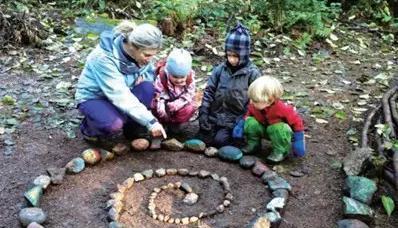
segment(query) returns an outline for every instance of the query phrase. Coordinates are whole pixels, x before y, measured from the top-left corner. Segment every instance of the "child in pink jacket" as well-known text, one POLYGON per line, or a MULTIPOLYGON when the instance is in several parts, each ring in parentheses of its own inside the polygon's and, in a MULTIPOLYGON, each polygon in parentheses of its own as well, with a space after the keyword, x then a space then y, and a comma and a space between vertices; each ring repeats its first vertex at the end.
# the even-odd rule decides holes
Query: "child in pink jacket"
POLYGON ((189 52, 183 49, 178 49, 176 48, 171 51, 166 61, 159 61, 156 72, 157 76, 155 83, 155 97, 152 103, 152 111, 161 123, 172 126, 188 122, 195 112, 196 108, 194 104, 195 90, 195 84, 194 77, 195 73, 192 69, 192 58, 189 52))

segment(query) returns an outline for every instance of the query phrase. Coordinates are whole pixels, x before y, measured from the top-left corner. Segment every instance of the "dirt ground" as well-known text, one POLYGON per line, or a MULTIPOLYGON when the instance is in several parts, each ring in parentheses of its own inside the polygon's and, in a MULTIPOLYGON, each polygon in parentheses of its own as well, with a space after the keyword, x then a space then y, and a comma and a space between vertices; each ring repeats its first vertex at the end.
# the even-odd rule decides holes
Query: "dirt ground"
MULTIPOLYGON (((376 62, 384 65, 390 60, 397 66, 396 53, 381 53, 378 44, 372 43, 373 50, 360 56, 342 52, 332 54, 320 64, 315 65, 311 58, 301 57, 293 59, 283 58, 273 64, 260 66, 263 72, 281 78, 290 94, 306 92, 306 96, 292 99, 304 114, 306 129, 306 145, 308 153, 304 159, 289 159, 272 168, 289 181, 293 188, 283 215, 283 221, 280 227, 335 227, 336 222, 343 217, 342 188, 345 176, 341 169, 341 162, 345 155, 353 149, 346 134, 349 129, 354 128, 360 131, 362 123, 353 121, 351 110, 355 107, 359 95, 365 91, 376 97, 371 103, 377 102, 377 98, 381 93, 380 87, 373 85, 364 85, 360 83, 363 77, 373 77, 381 71, 372 67, 376 62), (318 123, 310 114, 308 107, 344 100, 348 101, 344 109, 350 117, 345 120, 330 118, 327 123, 318 123), (307 174, 299 178, 290 176, 289 171, 301 171, 307 174), (342 65, 344 69, 345 75, 333 73, 342 65), (324 89, 338 88, 334 93, 326 93, 324 89), (349 84, 342 83, 343 79, 352 82, 349 84), (361 65, 353 64, 359 58, 361 65), (327 80, 326 84, 318 83, 327 80)), ((271 197, 265 185, 248 171, 240 168, 238 164, 227 163, 219 160, 188 152, 149 151, 138 153, 131 153, 86 169, 79 175, 67 175, 62 184, 58 186, 51 186, 45 192, 40 205, 49 215, 44 227, 107 227, 105 206, 110 194, 116 190, 116 186, 136 172, 147 169, 168 168, 187 168, 191 170, 205 169, 228 177, 235 199, 232 204, 224 213, 202 220, 199 227, 242 227, 264 207, 271 197)), ((76 157, 85 149, 89 147, 82 139, 80 133, 76 139, 68 139, 62 129, 45 129, 36 127, 34 119, 27 117, 12 135, 15 142, 14 153, 6 155, 6 143, 0 143, 0 175, 0 227, 20 227, 18 220, 18 212, 26 205, 23 195, 35 177, 45 173, 48 167, 63 167, 67 162, 76 157)), ((196 178, 185 178, 199 193, 201 198, 195 206, 186 208, 178 203, 182 198, 166 196, 159 197, 159 205, 165 210, 170 210, 173 214, 196 213, 213 208, 221 198, 221 188, 210 180, 200 180, 196 178)), ((152 188, 180 178, 168 177, 166 178, 155 178, 135 185, 128 195, 134 215, 127 219, 131 227, 167 227, 163 224, 151 219, 145 209, 148 197, 152 188)), ((34 74, 13 70, 0 74, 2 96, 8 92, 22 90, 36 93, 35 89, 52 86, 36 78, 34 74)), ((370 227, 398 227, 396 212, 388 220, 379 202, 374 202, 373 207, 377 213, 375 223, 370 227)), ((46 62, 45 57, 48 53, 38 53, 33 50, 27 57, 39 62, 46 62)), ((64 64, 65 70, 77 76, 79 71, 75 66, 64 64)), ((78 115, 75 109, 64 110, 69 115, 78 115)), ((375 38, 373 34, 368 34, 370 40, 375 38)), ((394 65, 393 71, 395 75, 398 71, 394 65)), ((63 78, 70 79, 70 74, 63 78)))

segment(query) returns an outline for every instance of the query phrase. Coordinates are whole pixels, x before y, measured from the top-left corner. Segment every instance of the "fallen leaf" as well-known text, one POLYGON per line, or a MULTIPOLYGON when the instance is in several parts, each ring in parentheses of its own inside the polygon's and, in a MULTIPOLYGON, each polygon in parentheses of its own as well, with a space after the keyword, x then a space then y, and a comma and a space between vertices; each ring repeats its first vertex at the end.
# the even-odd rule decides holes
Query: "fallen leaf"
POLYGON ((324 119, 318 118, 315 119, 315 120, 317 123, 324 124, 328 123, 328 121, 324 119))

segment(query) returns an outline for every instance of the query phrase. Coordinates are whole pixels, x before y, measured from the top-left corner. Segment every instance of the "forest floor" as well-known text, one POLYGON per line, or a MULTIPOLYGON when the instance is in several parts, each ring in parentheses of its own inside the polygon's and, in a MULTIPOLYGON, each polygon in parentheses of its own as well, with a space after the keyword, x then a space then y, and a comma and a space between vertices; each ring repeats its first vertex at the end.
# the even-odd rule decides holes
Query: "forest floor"
MULTIPOLYGON (((358 142, 363 120, 368 109, 379 103, 383 92, 387 90, 389 80, 398 75, 397 48, 385 43, 381 34, 356 27, 342 26, 333 33, 340 39, 334 42, 338 47, 326 48, 316 43, 305 56, 301 53, 283 53, 270 41, 266 58, 258 65, 264 74, 275 76, 283 82, 287 92, 285 98, 294 103, 304 116, 307 154, 303 159, 290 158, 279 164, 270 166, 290 182, 293 188, 283 216, 281 227, 334 227, 337 221, 343 218, 342 188, 345 176, 341 168, 343 159, 355 146, 358 142), (305 175, 297 178, 289 174, 293 171, 300 171, 305 175)), ((0 98, 9 95, 17 101, 12 105, 0 104, 1 119, 0 132, 0 175, 0 227, 19 227, 18 212, 26 205, 23 195, 35 177, 46 173, 46 168, 61 167, 89 147, 78 132, 78 124, 81 118, 73 102, 74 88, 86 56, 95 41, 87 45, 81 42, 81 38, 71 36, 64 39, 54 38, 46 49, 23 47, 7 50, 0 53, 0 98)), ((40 205, 49 215, 44 227, 107 227, 105 206, 110 194, 117 190, 117 186, 134 173, 147 169, 170 168, 187 168, 191 170, 205 169, 227 177, 231 185, 235 198, 232 204, 224 213, 201 220, 197 227, 242 227, 264 207, 271 197, 267 187, 247 170, 241 169, 238 164, 229 163, 190 152, 161 151, 131 152, 112 161, 86 168, 80 175, 67 175, 61 185, 51 186, 44 193, 40 205)), ((131 227, 165 227, 163 223, 154 220, 145 212, 147 198, 152 188, 178 179, 176 176, 162 179, 152 179, 138 184, 129 194, 135 213, 129 220, 131 227)), ((174 197, 160 197, 160 204, 177 214, 183 214, 187 211, 197 213, 212 207, 215 202, 221 199, 221 189, 212 182, 188 177, 186 181, 199 190, 202 200, 193 208, 185 209, 180 204, 173 204, 174 197)), ((208 50, 204 57, 195 56, 201 61, 194 66, 198 76, 198 88, 202 89, 209 70, 209 66, 223 58, 208 58, 212 52, 208 50)), ((376 220, 370 227, 398 227, 396 212, 388 219, 380 202, 375 200, 372 205, 376 212, 376 220)))

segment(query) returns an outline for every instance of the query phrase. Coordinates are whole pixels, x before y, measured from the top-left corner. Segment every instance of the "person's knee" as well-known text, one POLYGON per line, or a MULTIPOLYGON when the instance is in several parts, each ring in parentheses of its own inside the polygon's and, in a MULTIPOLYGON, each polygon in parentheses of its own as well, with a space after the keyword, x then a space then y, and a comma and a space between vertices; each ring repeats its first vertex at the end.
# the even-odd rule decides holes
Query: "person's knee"
POLYGON ((184 107, 176 112, 174 116, 173 115, 174 122, 179 123, 184 123, 189 121, 189 120, 193 115, 195 111, 195 106, 189 104, 184 107))
POLYGON ((227 133, 229 132, 223 131, 218 131, 213 140, 213 145, 218 148, 230 144, 230 134, 227 133))
POLYGON ((106 134, 114 134, 122 130, 124 123, 122 119, 118 118, 117 118, 112 121, 101 126, 102 129, 100 130, 106 134))
POLYGON ((248 117, 245 121, 244 126, 244 130, 247 131, 250 129, 257 128, 260 124, 261 126, 261 123, 255 119, 256 118, 249 116, 251 117, 248 117))

